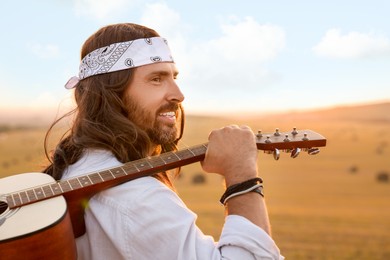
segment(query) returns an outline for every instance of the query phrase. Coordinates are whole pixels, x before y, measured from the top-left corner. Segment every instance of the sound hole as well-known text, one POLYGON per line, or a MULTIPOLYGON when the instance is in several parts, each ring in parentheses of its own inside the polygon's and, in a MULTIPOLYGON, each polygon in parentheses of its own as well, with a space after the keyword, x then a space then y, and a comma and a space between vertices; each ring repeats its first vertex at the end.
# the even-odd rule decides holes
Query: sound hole
POLYGON ((0 215, 2 215, 8 208, 8 204, 6 202, 2 201, 0 201, 0 215))

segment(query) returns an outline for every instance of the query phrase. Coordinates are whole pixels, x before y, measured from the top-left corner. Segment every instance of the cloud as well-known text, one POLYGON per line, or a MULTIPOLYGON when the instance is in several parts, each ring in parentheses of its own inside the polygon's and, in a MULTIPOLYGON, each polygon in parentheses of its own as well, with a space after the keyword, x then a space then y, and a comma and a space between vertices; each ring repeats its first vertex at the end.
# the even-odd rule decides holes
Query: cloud
MULTIPOLYGON (((189 57, 188 58, 189 47, 192 43, 187 40, 191 37, 187 37, 188 31, 190 31, 190 26, 183 21, 179 13, 172 9, 164 3, 155 3, 153 4, 147 4, 140 19, 142 25, 152 28, 157 31, 160 35, 168 40, 171 49, 176 63, 181 64, 180 69, 184 67, 189 65, 188 61, 189 57)), ((180 74, 184 74, 184 70, 181 70, 180 74)))
POLYGON ((220 93, 222 91, 226 94, 244 93, 247 90, 259 90, 264 84, 268 84, 275 79, 274 73, 268 70, 265 63, 275 59, 285 46, 285 34, 283 29, 277 26, 268 24, 260 24, 251 17, 247 17, 243 19, 228 20, 220 25, 221 33, 218 37, 193 45, 187 53, 186 66, 192 71, 188 72, 189 84, 196 85, 202 89, 213 90, 220 93))
POLYGON ((366 58, 377 57, 381 55, 390 55, 390 40, 385 36, 372 33, 349 32, 349 33, 342 35, 341 30, 339 29, 329 29, 325 35, 317 45, 312 48, 312 49, 316 55, 325 57, 334 58, 344 58, 348 59, 361 58, 366 58))
POLYGON ((33 52, 33 54, 43 59, 50 59, 59 57, 60 53, 60 49, 57 45, 51 44, 29 43, 27 47, 33 52))
POLYGON ((228 60, 240 60, 246 62, 262 62, 273 59, 285 46, 285 37, 283 29, 277 26, 268 24, 260 24, 251 17, 245 17, 241 22, 240 20, 226 23, 221 25, 223 35, 221 37, 209 42, 210 47, 221 56, 228 60))
POLYGON ((179 13, 172 9, 164 3, 155 3, 153 4, 147 4, 142 15, 140 19, 142 25, 152 28, 157 31, 160 35, 168 40, 171 49, 176 62, 179 62, 185 58, 190 42, 188 42, 189 37, 186 36, 190 30, 190 26, 183 21, 179 13))
POLYGON ((199 107, 199 103, 220 106, 212 100, 236 100, 237 94, 245 99, 256 96, 263 87, 277 80, 278 76, 266 67, 266 63, 276 58, 285 48, 286 41, 284 29, 276 25, 259 23, 252 17, 221 17, 219 31, 208 38, 204 35, 195 39, 190 34, 197 29, 186 24, 178 13, 165 4, 148 4, 141 20, 143 24, 156 30, 163 36, 167 38, 180 73, 178 82, 188 99, 186 107, 199 107))
POLYGON ((177 36, 184 29, 180 27, 182 24, 180 14, 175 11, 167 6, 166 4, 162 3, 155 3, 153 4, 147 4, 145 8, 144 12, 141 18, 141 24, 145 25, 158 31, 160 35, 171 38, 177 36))
POLYGON ((111 14, 121 12, 126 9, 129 5, 138 1, 115 0, 74 0, 74 8, 76 15, 89 17, 98 19, 102 19, 107 18, 111 14))

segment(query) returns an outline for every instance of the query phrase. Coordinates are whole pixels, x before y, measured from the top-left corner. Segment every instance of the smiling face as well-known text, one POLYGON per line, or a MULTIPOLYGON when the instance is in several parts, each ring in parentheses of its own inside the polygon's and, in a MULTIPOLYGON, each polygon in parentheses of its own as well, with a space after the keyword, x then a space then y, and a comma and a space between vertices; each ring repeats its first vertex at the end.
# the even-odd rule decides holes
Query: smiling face
POLYGON ((180 114, 180 105, 184 97, 175 81, 178 74, 177 68, 174 63, 169 63, 164 62, 160 63, 156 63, 144 66, 138 67, 133 70, 133 77, 126 94, 126 101, 129 111, 129 119, 131 120, 142 129, 146 131, 151 139, 156 144, 163 144, 173 142, 177 137, 178 133, 177 120, 180 114))

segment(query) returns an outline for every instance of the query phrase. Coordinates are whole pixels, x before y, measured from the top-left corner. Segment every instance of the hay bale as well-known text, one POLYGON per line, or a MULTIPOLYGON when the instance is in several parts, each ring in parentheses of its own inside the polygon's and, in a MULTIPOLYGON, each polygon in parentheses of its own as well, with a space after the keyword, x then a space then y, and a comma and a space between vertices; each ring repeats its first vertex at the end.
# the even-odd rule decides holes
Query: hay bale
POLYGON ((379 172, 376 177, 377 181, 380 182, 385 183, 389 182, 389 173, 382 171, 384 172, 379 172))
POLYGON ((192 178, 192 184, 205 184, 206 182, 206 176, 202 173, 199 173, 195 174, 192 178))

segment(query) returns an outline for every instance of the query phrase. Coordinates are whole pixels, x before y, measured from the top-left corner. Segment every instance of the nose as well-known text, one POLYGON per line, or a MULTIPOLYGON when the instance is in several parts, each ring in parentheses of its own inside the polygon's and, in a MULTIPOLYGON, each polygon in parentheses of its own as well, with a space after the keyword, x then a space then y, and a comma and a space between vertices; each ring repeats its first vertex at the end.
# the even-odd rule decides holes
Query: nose
POLYGON ((174 79, 172 79, 170 86, 170 90, 168 96, 168 100, 180 103, 184 100, 184 96, 179 87, 174 79))

